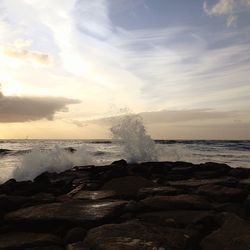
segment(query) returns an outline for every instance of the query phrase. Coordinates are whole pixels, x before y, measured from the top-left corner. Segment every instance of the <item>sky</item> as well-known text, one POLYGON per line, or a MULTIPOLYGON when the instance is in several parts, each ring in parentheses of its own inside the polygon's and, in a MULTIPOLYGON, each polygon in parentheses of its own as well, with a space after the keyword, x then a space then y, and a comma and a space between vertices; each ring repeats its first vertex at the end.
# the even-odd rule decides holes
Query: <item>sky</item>
POLYGON ((0 0, 0 139, 26 138, 77 139, 106 138, 111 136, 109 128, 114 124, 115 118, 128 113, 141 114, 148 132, 153 138, 164 139, 250 139, 250 0, 90 0, 0 0))

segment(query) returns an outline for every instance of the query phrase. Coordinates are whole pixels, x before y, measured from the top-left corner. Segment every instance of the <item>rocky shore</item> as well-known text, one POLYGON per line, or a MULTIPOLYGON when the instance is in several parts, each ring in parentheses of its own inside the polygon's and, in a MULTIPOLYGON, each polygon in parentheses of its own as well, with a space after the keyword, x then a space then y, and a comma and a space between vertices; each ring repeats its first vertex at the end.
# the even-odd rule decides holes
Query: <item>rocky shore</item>
POLYGON ((138 164, 128 164, 123 159, 108 166, 83 166, 74 168, 61 173, 43 173, 32 181, 17 182, 13 178, 0 186, 0 249, 66 250, 176 250, 183 249, 194 250, 198 249, 211 250, 250 250, 250 169, 234 168, 224 164, 210 163, 196 165, 184 162, 150 162, 138 164))

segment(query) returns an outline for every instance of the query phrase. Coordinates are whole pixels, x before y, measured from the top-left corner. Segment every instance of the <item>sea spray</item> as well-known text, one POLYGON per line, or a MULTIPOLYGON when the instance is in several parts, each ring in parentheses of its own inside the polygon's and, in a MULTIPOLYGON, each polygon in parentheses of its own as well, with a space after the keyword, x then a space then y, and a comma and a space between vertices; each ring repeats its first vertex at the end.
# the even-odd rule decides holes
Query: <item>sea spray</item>
POLYGON ((92 159, 89 155, 88 150, 83 146, 78 149, 75 153, 71 153, 55 145, 55 148, 49 151, 45 150, 41 150, 37 148, 33 149, 31 152, 24 155, 21 161, 21 164, 15 168, 12 175, 15 179, 19 181, 24 180, 33 180, 37 176, 42 173, 46 171, 51 172, 61 172, 71 168, 77 165, 87 165, 92 163, 92 159))
POLYGON ((157 151, 155 143, 152 139, 146 132, 142 119, 139 115, 124 115, 116 125, 111 128, 111 131, 113 135, 114 139, 121 139, 123 143, 123 148, 126 159, 131 162, 153 161, 157 160, 157 151))

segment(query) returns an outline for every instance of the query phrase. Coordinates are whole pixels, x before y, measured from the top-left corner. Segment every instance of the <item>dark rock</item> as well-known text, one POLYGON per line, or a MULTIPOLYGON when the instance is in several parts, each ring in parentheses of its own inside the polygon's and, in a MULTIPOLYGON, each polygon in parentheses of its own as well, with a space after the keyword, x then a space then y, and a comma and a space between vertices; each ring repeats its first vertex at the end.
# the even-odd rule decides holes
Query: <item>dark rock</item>
POLYGON ((113 198, 115 195, 114 191, 85 191, 81 190, 72 196, 73 199, 86 200, 98 200, 102 199, 113 198))
POLYGON ((244 206, 245 210, 244 208, 246 216, 249 218, 250 218, 250 196, 249 194, 245 202, 244 206))
POLYGON ((60 245, 61 243, 60 239, 55 236, 47 234, 30 233, 22 232, 11 232, 13 233, 8 233, 0 235, 0 250, 6 250, 11 249, 11 250, 15 249, 24 248, 40 247, 54 245, 60 245))
POLYGON ((53 246, 45 246, 39 247, 25 248, 25 250, 64 250, 65 248, 64 247, 52 245, 53 246))
POLYGON ((86 250, 86 249, 83 244, 83 242, 79 242, 75 243, 67 245, 66 250, 86 250))
POLYGON ((195 246, 190 244, 193 238, 193 233, 184 230, 158 226, 150 224, 149 225, 145 224, 135 221, 131 221, 126 223, 120 224, 114 224, 104 225, 93 229, 89 231, 85 240, 83 249, 87 250, 94 249, 111 250, 132 250, 169 249, 181 250, 188 249, 195 249, 195 246))
POLYGON ((241 250, 250 249, 246 247, 250 245, 250 223, 241 219, 237 216, 233 214, 226 214, 225 216, 223 225, 220 228, 213 232, 202 240, 201 245, 202 249, 207 250, 219 250, 223 249, 230 250, 241 250))
POLYGON ((64 242, 69 244, 71 243, 80 242, 78 241, 83 241, 86 235, 87 231, 84 229, 80 227, 75 227, 77 228, 72 228, 66 235, 64 241, 64 242))
POLYGON ((139 176, 126 176, 128 177, 117 178, 113 179, 102 186, 102 190, 112 190, 119 196, 130 197, 134 197, 136 196, 139 189, 146 187, 152 187, 156 185, 151 181, 139 176))
POLYGON ((248 178, 246 179, 240 180, 239 183, 239 187, 244 188, 245 191, 249 194, 250 194, 250 178, 248 178))
POLYGON ((6 195, 2 194, 1 196, 0 194, 0 214, 4 214, 4 213, 12 211, 17 209, 27 202, 29 199, 29 198, 22 196, 14 196, 6 195))
POLYGON ((227 174, 231 169, 231 167, 226 164, 217 163, 213 162, 209 162, 201 164, 200 163, 197 167, 197 170, 200 171, 204 170, 205 171, 214 171, 218 172, 219 171, 224 172, 224 174, 227 174))
POLYGON ((99 201, 87 203, 85 202, 77 201, 62 203, 53 203, 47 204, 24 208, 10 213, 6 215, 5 220, 12 222, 40 223, 57 222, 62 222, 74 224, 82 224, 85 226, 91 226, 107 220, 114 219, 122 213, 122 208, 126 205, 126 201, 116 200, 118 201, 99 201))
POLYGON ((209 185, 204 185, 198 188, 197 193, 199 194, 208 196, 210 199, 215 200, 219 202, 225 202, 229 201, 231 202, 235 201, 239 201, 243 200, 246 196, 246 192, 245 194, 241 189, 237 188, 227 187, 219 185, 213 184, 207 184, 209 185))
POLYGON ((166 226, 171 226, 169 223, 169 220, 172 219, 174 223, 171 225, 177 227, 185 227, 195 222, 201 218, 211 213, 211 211, 195 210, 171 210, 169 211, 165 211, 151 212, 139 214, 135 217, 142 221, 159 225, 166 226))
POLYGON ((35 183, 42 185, 46 186, 45 187, 51 184, 50 181, 50 173, 46 172, 43 173, 37 176, 34 180, 35 183))
POLYGON ((160 187, 155 187, 143 188, 138 191, 138 197, 140 198, 144 198, 149 196, 162 195, 176 195, 185 193, 185 191, 181 189, 176 188, 169 186, 158 186, 160 187))
POLYGON ((127 164, 126 160, 122 159, 120 160, 118 160, 111 163, 111 165, 125 166, 127 166, 127 164))
POLYGON ((182 194, 184 195, 168 196, 156 196, 144 199, 140 203, 147 208, 153 210, 170 210, 181 209, 186 210, 184 209, 191 210, 208 210, 212 208, 211 204, 205 199, 203 197, 196 195, 182 194))
POLYGON ((250 178, 250 169, 248 168, 235 168, 231 169, 228 175, 231 176, 239 178, 250 178))
POLYGON ((224 178, 206 179, 191 179, 179 181, 170 181, 165 184, 167 184, 176 187, 186 189, 196 189, 201 186, 211 184, 216 184, 229 186, 233 186, 237 185, 238 181, 234 178, 230 178, 226 177, 224 178))

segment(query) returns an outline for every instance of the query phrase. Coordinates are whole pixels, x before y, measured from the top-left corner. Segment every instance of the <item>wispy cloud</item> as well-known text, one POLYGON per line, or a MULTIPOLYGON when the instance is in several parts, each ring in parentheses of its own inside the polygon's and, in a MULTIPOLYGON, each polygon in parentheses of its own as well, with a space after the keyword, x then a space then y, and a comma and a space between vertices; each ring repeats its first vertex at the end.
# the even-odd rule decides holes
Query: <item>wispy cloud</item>
POLYGON ((207 2, 207 1, 204 2, 203 7, 204 11, 210 16, 226 16, 227 18, 227 27, 232 26, 236 24, 238 17, 238 13, 243 12, 241 11, 246 11, 246 9, 250 10, 250 0, 218 0, 218 2, 210 7, 207 2))

